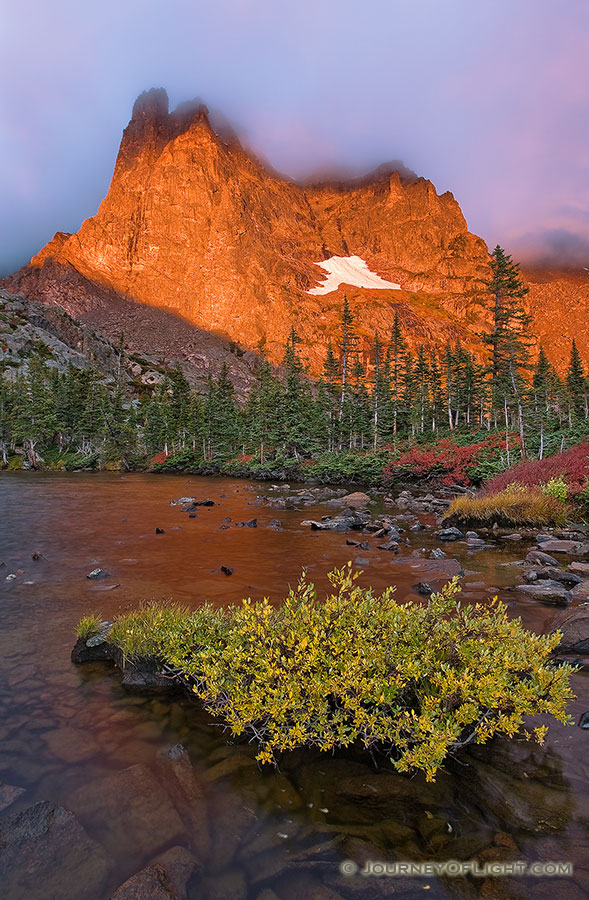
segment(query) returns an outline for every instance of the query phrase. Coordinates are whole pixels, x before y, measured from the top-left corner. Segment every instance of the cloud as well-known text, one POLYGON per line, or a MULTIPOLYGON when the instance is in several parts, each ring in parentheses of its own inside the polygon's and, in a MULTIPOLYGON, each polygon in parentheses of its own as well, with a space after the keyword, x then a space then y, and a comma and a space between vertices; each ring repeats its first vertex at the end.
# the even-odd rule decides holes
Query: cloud
POLYGON ((536 0, 534 4, 509 0, 368 0, 360 7, 356 0, 300 0, 292 4, 276 4, 274 0, 218 0, 215 4, 181 0, 103 0, 99 5, 60 0, 50 4, 24 0, 6 7, 0 37, 3 70, 11 73, 11 88, 0 93, 0 272, 10 271, 26 261, 57 230, 70 231, 95 212, 109 182, 120 137, 138 92, 153 86, 166 86, 173 104, 198 96, 224 113, 253 149, 280 171, 299 178, 325 168, 362 172, 397 158, 457 197, 471 228, 490 242, 514 246, 533 231, 566 231, 583 241, 589 234, 586 217, 589 206, 589 4, 584 0, 568 0, 565 13, 551 0, 536 0))

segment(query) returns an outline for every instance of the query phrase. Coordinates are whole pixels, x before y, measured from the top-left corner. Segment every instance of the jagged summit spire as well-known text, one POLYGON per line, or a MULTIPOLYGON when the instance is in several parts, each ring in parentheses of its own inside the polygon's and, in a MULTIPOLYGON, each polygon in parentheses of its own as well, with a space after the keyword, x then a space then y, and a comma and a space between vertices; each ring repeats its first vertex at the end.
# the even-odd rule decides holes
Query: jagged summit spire
POLYGON ((165 89, 161 88, 152 88, 141 93, 137 98, 134 104, 132 114, 132 120, 136 120, 142 117, 155 118, 163 118, 168 116, 169 108, 169 101, 167 93, 165 89))

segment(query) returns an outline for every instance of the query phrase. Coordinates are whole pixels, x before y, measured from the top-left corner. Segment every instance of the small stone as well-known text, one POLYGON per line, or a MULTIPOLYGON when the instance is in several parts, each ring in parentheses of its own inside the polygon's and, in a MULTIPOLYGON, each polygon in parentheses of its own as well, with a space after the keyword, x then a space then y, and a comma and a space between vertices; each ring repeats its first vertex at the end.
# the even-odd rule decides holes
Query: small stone
POLYGON ((99 646, 106 642, 108 633, 102 631, 102 633, 95 635, 91 637, 86 640, 86 646, 90 648, 99 646))
POLYGON ((462 532, 458 528, 454 527, 449 527, 436 532, 436 536, 441 540, 450 542, 460 540, 463 536, 462 532))
POLYGON ((165 530, 161 528, 157 527, 156 526, 155 533, 158 534, 164 534, 165 532, 165 530))
POLYGON ((426 582, 419 582, 415 588, 419 594, 426 596, 430 596, 435 590, 426 582))
POLYGON ((400 545, 396 540, 391 540, 386 543, 378 545, 378 549, 380 549, 392 552, 396 554, 400 553, 400 545))
POLYGON ((582 604, 589 601, 589 579, 574 586, 571 591, 572 601, 578 604, 582 604))
POLYGON ((443 559, 447 558, 447 556, 445 552, 440 548, 435 548, 435 549, 431 551, 430 556, 431 559, 443 559))
POLYGON ((366 494, 362 492, 354 492, 338 499, 339 501, 349 506, 362 507, 372 502, 370 497, 366 494))
POLYGON ((523 539, 522 535, 519 533, 514 533, 512 534, 506 535, 504 536, 504 540, 515 541, 519 541, 523 539))
POLYGON ((553 605, 566 606, 571 603, 571 593, 565 589, 563 585, 557 582, 543 580, 534 584, 520 585, 515 589, 533 598, 553 605))
POLYGON ((86 577, 89 579, 96 579, 110 577, 110 574, 104 570, 100 568, 96 568, 89 573, 86 577))
POLYGON ((532 565, 558 566, 558 563, 556 559, 543 551, 535 550, 531 550, 525 558, 525 563, 532 565))
POLYGON ((478 539, 479 537, 478 533, 475 531, 467 531, 465 536, 467 540, 472 539, 478 539))
POLYGON ((550 540, 542 543, 542 550, 547 553, 573 553, 578 550, 581 546, 580 542, 565 540, 550 540))
POLYGON ((356 557, 354 561, 355 565, 369 565, 370 562, 369 559, 361 557, 356 557))
POLYGON ((223 565, 220 568, 222 573, 227 576, 231 576, 233 573, 233 569, 227 566, 223 565))
POLYGON ((589 730, 589 711, 585 711, 581 716, 578 725, 580 729, 589 730))

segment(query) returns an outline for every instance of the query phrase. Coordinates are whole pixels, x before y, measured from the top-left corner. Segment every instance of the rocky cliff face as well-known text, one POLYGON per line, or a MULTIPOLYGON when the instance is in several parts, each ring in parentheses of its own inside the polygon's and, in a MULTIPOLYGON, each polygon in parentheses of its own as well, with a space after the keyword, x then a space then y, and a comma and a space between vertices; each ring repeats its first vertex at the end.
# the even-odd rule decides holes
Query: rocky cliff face
MULTIPOLYGON (((430 181, 384 168, 361 181, 300 186, 270 171, 245 152, 236 139, 222 139, 212 128, 205 107, 186 105, 169 114, 166 92, 155 89, 139 96, 124 134, 109 191, 96 216, 85 221, 76 235, 58 234, 24 269, 4 282, 9 288, 46 303, 58 303, 77 316, 112 317, 113 297, 167 310, 201 329, 227 337, 252 350, 263 343, 271 361, 279 361, 289 329, 293 323, 309 347, 310 366, 316 373, 322 366, 326 338, 336 334, 344 291, 348 296, 367 347, 377 329, 385 337, 397 312, 413 346, 424 341, 429 346, 458 338, 475 349, 483 322, 475 298, 487 273, 488 253, 483 241, 470 233, 456 200, 449 192, 439 196, 430 181), (315 264, 332 257, 359 257, 380 279, 400 285, 400 290, 342 286, 324 295, 307 293, 321 284, 327 274, 315 264)), ((542 287, 531 304, 538 322, 543 317, 547 291, 542 287)), ((586 292, 582 308, 589 309, 586 292)))

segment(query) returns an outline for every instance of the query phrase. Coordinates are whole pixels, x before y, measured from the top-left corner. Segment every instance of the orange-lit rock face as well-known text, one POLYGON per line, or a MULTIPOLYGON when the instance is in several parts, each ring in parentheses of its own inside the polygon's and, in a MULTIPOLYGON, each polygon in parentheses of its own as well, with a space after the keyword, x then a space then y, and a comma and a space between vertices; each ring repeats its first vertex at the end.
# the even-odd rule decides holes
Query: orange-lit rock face
POLYGON ((439 345, 450 337, 477 348, 482 323, 480 310, 473 300, 488 272, 486 246, 481 239, 469 233, 458 204, 449 192, 439 197, 430 181, 401 178, 397 172, 381 172, 362 183, 301 187, 267 170, 234 140, 226 142, 212 131, 205 108, 182 108, 169 115, 166 92, 157 89, 139 97, 122 141, 110 189, 97 214, 84 222, 76 235, 59 234, 9 283, 10 288, 42 301, 59 303, 75 314, 94 299, 87 287, 79 288, 77 272, 90 282, 150 305, 169 308, 204 329, 221 333, 253 349, 262 341, 271 360, 278 361, 292 323, 307 343, 312 371, 321 370, 326 337, 336 334, 344 291, 351 301, 360 334, 369 342, 377 329, 385 338, 397 311, 413 344, 439 345), (401 286, 401 290, 340 287, 330 294, 308 294, 327 276, 315 263, 333 256, 357 256, 381 279, 401 286))

